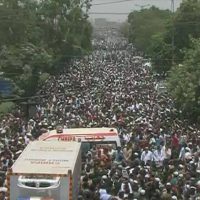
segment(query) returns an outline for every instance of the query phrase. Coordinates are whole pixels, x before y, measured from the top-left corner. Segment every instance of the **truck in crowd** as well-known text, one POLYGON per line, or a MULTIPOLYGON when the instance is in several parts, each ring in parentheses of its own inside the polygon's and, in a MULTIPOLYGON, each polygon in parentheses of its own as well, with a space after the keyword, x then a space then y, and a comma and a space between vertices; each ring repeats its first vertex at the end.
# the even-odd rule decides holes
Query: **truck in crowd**
POLYGON ((35 141, 28 144, 28 145, 13 165, 7 175, 7 187, 8 185, 7 198, 9 200, 76 200, 79 192, 79 184, 81 172, 81 143, 73 141, 67 143, 62 141, 53 141, 49 142, 39 141, 35 141))

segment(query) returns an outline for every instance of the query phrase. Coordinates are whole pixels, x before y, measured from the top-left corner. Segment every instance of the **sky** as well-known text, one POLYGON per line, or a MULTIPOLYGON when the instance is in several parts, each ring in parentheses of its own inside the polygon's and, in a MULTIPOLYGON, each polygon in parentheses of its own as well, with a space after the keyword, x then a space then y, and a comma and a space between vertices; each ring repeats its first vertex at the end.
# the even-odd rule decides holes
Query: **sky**
MULTIPOLYGON (((90 10, 90 17, 92 20, 96 18, 106 18, 107 20, 121 22, 125 21, 127 18, 128 14, 125 13, 130 13, 130 12, 135 10, 139 10, 143 7, 140 6, 145 6, 142 8, 147 8, 152 6, 153 5, 160 8, 161 9, 170 9, 171 11, 171 0, 97 0, 93 0, 92 4, 97 4, 113 2, 115 3, 113 3, 104 5, 93 5, 90 10), (96 14, 98 13, 124 13, 122 14, 96 14), (116 3, 114 2, 118 2, 120 1, 120 3, 116 3)), ((177 9, 179 6, 182 0, 174 0, 175 9, 177 9)))

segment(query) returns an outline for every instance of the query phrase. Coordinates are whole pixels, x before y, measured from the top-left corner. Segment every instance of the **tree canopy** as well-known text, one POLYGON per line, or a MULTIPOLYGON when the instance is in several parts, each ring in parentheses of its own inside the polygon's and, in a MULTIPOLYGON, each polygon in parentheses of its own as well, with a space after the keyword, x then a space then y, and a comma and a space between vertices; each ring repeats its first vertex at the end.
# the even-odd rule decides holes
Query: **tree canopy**
POLYGON ((151 8, 147 9, 143 9, 140 11, 134 11, 129 14, 128 19, 129 25, 130 23, 129 30, 129 41, 133 43, 138 49, 142 50, 146 53, 148 53, 151 42, 153 36, 158 33, 162 33, 166 31, 166 22, 169 20, 170 16, 170 11, 166 10, 161 10, 153 6, 151 8))
POLYGON ((190 46, 190 37, 196 38, 200 38, 200 0, 187 0, 182 2, 180 6, 175 13, 173 13, 167 10, 161 10, 157 8, 153 7, 139 11, 134 11, 130 13, 128 19, 129 25, 129 29, 128 34, 130 42, 134 43, 135 46, 141 50, 144 51, 147 56, 151 57, 153 64, 155 70, 160 73, 165 73, 170 70, 171 66, 174 64, 179 64, 183 61, 184 55, 184 50, 190 46))
POLYGON ((171 94, 175 101, 177 107, 182 111, 184 115, 192 120, 200 120, 200 55, 200 39, 191 39, 191 48, 188 49, 185 53, 185 55, 183 63, 175 66, 171 69, 168 80, 168 87, 171 94))
POLYGON ((65 67, 70 58, 83 55, 90 51, 91 47, 91 41, 92 29, 91 25, 88 21, 88 11, 90 7, 90 0, 62 0, 58 1, 54 0, 43 0, 39 1, 31 0, 0 0, 0 51, 0 69, 4 74, 7 77, 14 81, 20 89, 22 89, 24 95, 32 95, 37 87, 38 85, 39 77, 41 73, 57 73, 61 68, 65 67))
MULTIPOLYGON (((195 38, 199 38, 200 36, 200 1, 198 0, 187 0, 182 2, 180 6, 177 10, 172 16, 170 23, 167 24, 166 30, 163 35, 162 33, 162 39, 161 37, 162 42, 159 46, 157 45, 158 48, 154 48, 154 46, 152 46, 151 51, 152 56, 156 55, 156 54, 160 55, 165 58, 166 61, 164 65, 163 64, 162 59, 161 61, 158 57, 157 62, 153 63, 155 64, 155 69, 159 72, 164 71, 162 72, 167 72, 171 67, 174 64, 178 64, 182 63, 184 56, 184 50, 190 47, 190 37, 195 38), (165 48, 168 47, 170 48, 165 48)), ((151 42, 154 44, 154 41, 151 42)))

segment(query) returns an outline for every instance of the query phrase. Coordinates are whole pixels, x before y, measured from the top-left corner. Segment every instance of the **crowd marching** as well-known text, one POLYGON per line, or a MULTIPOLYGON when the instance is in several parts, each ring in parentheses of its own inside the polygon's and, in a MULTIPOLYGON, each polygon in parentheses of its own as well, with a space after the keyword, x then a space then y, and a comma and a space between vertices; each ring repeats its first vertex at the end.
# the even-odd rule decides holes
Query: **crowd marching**
POLYGON ((152 200, 156 199, 169 200, 200 200, 200 132, 196 125, 191 125, 185 120, 181 120, 177 117, 179 113, 174 107, 173 102, 166 92, 160 94, 156 89, 158 84, 157 77, 152 73, 152 69, 146 65, 132 45, 128 44, 123 38, 104 35, 104 39, 94 39, 94 50, 92 54, 82 59, 75 59, 69 68, 58 76, 51 76, 38 93, 39 98, 35 117, 27 121, 23 119, 20 109, 13 113, 5 115, 0 123, 1 173, 0 180, 1 188, 0 199, 4 199, 4 194, 6 190, 6 172, 23 150, 28 143, 36 138, 46 130, 53 129, 58 125, 62 125, 66 128, 79 127, 117 127, 122 144, 121 148, 114 149, 110 146, 101 150, 95 146, 83 157, 83 161, 80 194, 78 200, 152 200))

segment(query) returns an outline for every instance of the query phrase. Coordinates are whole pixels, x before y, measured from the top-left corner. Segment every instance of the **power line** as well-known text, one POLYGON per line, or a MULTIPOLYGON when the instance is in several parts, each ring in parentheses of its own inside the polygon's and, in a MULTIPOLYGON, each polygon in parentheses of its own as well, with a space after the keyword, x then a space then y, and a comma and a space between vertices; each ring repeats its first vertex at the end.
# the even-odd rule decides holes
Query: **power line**
POLYGON ((114 15, 127 15, 131 13, 123 13, 115 12, 117 13, 113 12, 90 12, 87 14, 97 15, 95 14, 102 15, 107 15, 105 14, 114 15))
POLYGON ((118 1, 113 1, 101 3, 92 4, 92 6, 105 5, 115 4, 127 2, 133 1, 135 0, 122 0, 118 1))
MULTIPOLYGON (((98 3, 91 4, 91 6, 95 6, 106 5, 114 4, 123 3, 134 1, 136 0, 120 0, 118 1, 112 1, 108 2, 98 3)), ((13 10, 19 10, 17 9, 10 9, 13 10)))

